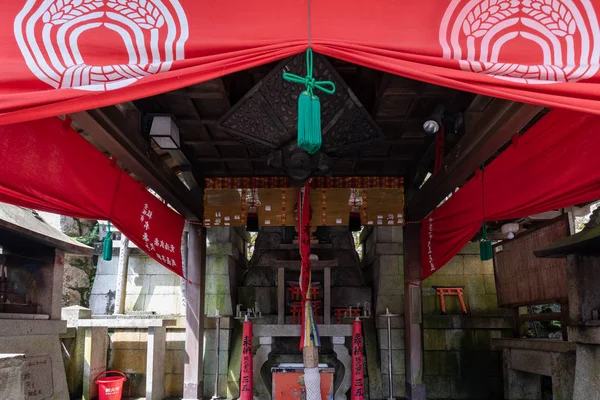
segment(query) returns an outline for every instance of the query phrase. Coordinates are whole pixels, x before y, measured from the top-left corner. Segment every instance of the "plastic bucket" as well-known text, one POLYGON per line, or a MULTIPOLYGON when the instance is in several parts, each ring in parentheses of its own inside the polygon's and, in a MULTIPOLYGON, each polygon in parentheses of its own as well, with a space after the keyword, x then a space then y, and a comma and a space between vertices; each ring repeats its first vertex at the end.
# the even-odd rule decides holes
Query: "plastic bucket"
POLYGON ((123 385, 127 377, 122 372, 116 371, 105 371, 96 376, 95 382, 98 386, 98 390, 99 400, 121 400, 123 391, 123 385), (103 376, 109 374, 117 374, 117 376, 103 376))

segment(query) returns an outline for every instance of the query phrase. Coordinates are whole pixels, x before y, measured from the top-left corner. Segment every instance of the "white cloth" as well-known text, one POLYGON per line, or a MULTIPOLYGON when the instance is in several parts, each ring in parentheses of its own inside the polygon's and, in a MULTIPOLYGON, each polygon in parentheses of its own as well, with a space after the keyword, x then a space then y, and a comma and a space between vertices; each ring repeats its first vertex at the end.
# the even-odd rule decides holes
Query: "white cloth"
POLYGON ((304 381, 306 389, 306 400, 321 400, 320 381, 320 377, 319 368, 304 368, 304 381))

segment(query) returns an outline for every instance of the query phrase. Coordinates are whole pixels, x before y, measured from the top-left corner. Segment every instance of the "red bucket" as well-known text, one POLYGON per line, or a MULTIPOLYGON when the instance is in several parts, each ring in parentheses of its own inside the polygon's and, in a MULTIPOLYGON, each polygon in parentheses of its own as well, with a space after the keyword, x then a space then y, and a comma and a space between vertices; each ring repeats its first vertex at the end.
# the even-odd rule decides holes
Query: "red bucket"
POLYGON ((99 400, 121 400, 123 391, 123 385, 126 379, 127 379, 126 375, 121 372, 117 371, 105 371, 96 376, 95 382, 98 386, 98 390, 99 400), (101 379, 101 375, 116 374, 119 376, 106 376, 101 379))

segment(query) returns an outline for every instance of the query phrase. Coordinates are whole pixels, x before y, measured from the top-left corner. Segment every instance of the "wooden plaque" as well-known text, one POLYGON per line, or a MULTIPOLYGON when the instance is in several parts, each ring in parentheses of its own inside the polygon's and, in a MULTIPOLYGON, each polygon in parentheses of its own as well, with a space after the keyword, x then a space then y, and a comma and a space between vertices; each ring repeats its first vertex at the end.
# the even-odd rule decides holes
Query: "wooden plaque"
POLYGON ((570 234, 568 216, 566 214, 535 230, 518 235, 512 240, 506 240, 494 246, 494 269, 499 307, 515 307, 527 305, 557 303, 566 303, 568 295, 567 291, 566 258, 537 258, 533 251, 542 248, 570 234))

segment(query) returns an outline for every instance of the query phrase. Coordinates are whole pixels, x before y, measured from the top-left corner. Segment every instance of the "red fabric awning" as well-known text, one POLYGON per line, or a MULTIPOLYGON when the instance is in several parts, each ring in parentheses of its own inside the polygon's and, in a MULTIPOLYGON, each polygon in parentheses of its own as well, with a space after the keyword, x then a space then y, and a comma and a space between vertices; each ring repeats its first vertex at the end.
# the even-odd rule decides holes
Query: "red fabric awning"
POLYGON ((597 153, 600 148, 600 136, 598 132, 600 116, 563 110, 552 110, 520 137, 516 136, 512 144, 486 167, 483 173, 479 172, 444 203, 423 220, 421 228, 422 250, 422 277, 426 278, 441 268, 469 242, 478 231, 484 221, 497 221, 519 218, 551 210, 567 207, 600 199, 600 158, 597 153))
POLYGON ((175 273, 182 275, 182 263, 181 244, 185 220, 123 171, 114 161, 109 159, 57 117, 0 127, 0 201, 20 206, 82 218, 111 220, 129 239, 150 256, 175 273))
POLYGON ((186 0, 28 0, 21 2, 6 2, 0 12, 0 21, 5 28, 0 35, 0 124, 36 119, 123 102, 180 88, 286 57, 304 51, 309 44, 319 53, 414 79, 497 97, 600 114, 599 65, 600 53, 599 0, 486 0, 437 2, 372 0, 309 0, 300 1, 259 0, 255 2, 186 0))

